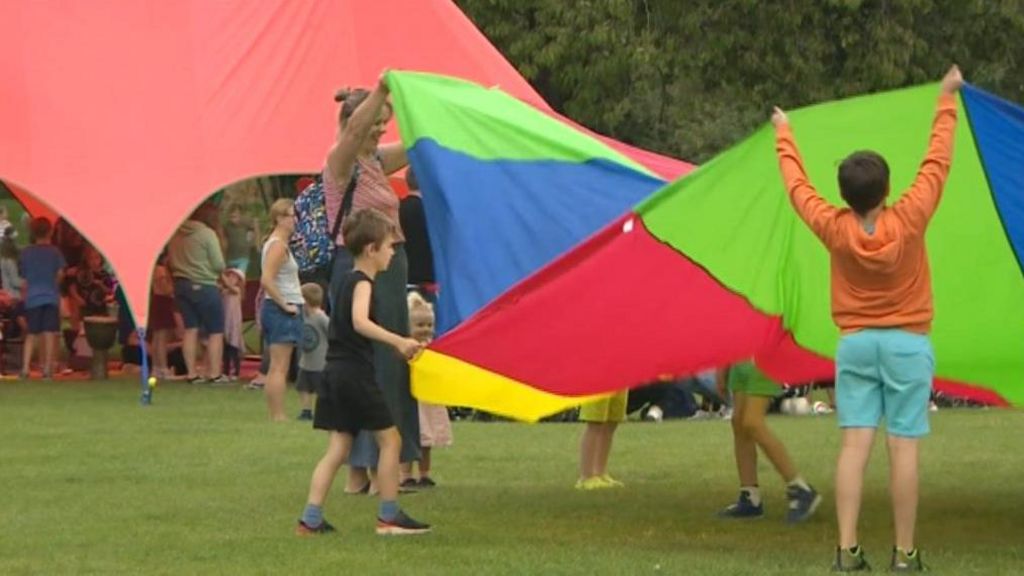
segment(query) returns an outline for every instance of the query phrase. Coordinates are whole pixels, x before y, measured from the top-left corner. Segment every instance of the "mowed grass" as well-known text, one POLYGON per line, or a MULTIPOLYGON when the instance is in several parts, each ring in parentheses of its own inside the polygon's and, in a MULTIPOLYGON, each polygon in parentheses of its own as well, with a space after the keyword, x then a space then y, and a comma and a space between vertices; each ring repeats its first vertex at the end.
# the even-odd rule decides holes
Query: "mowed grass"
MULTIPOLYGON (((811 482, 827 496, 817 518, 796 528, 784 525, 784 486, 764 462, 760 477, 768 510, 766 518, 745 523, 716 520, 715 512, 735 497, 736 485, 728 423, 720 421, 626 424, 617 433, 611 471, 628 484, 625 490, 583 493, 573 490, 580 424, 455 423, 455 447, 436 453, 436 490, 402 497, 402 504, 414 516, 436 524, 435 533, 423 537, 383 538, 373 535, 375 499, 342 495, 340 482, 327 501, 326 515, 340 530, 333 536, 300 540, 292 531, 304 503, 311 469, 325 446, 324 435, 296 422, 274 425, 264 421, 263 395, 238 389, 162 384, 151 407, 139 407, 134 380, 104 382, 0 383, 0 574, 822 574, 828 572, 835 540, 832 472, 838 439, 834 417, 775 417, 770 420, 811 482)), ((944 574, 1018 574, 1024 567, 1023 413, 997 410, 946 410, 933 416, 933 435, 923 446, 919 541, 934 572, 944 574)), ((886 568, 891 541, 884 447, 879 443, 869 472, 862 523, 862 539, 876 568, 886 568)))

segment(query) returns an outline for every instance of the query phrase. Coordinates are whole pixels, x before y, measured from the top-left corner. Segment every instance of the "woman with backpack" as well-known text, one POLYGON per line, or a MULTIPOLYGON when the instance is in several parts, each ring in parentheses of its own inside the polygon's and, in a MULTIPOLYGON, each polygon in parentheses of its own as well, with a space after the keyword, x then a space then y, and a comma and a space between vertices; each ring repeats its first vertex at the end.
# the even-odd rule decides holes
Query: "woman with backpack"
MULTIPOLYGON (((374 279, 373 306, 378 324, 390 331, 407 337, 409 324, 406 297, 408 266, 403 237, 399 223, 399 201, 388 181, 388 175, 405 167, 409 163, 401 143, 381 145, 380 139, 392 115, 384 71, 372 92, 364 89, 341 90, 334 97, 340 104, 337 138, 328 154, 323 175, 324 202, 330 231, 340 230, 337 222, 355 209, 374 208, 389 216, 396 226, 398 239, 389 268, 374 279)), ((375 345, 374 356, 376 377, 402 436, 401 462, 411 462, 419 459, 419 430, 417 404, 410 394, 408 364, 386 347, 375 345)), ((350 457, 350 475, 346 492, 370 491, 368 469, 377 463, 376 445, 371 436, 359 434, 350 457)), ((340 232, 335 235, 334 261, 329 290, 330 303, 338 300, 341 279, 353 264, 340 232)))

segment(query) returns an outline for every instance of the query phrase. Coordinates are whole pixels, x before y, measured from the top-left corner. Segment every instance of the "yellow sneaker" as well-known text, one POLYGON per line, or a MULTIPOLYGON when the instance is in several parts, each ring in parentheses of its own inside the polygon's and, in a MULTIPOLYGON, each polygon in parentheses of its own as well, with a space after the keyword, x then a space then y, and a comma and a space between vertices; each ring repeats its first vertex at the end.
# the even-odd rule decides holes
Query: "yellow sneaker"
POLYGON ((586 491, 610 488, 613 487, 602 478, 595 476, 596 477, 582 478, 578 480, 575 486, 576 490, 582 490, 586 491))
POLYGON ((613 478, 608 474, 606 474, 600 477, 609 487, 613 487, 617 488, 625 486, 624 483, 613 478))

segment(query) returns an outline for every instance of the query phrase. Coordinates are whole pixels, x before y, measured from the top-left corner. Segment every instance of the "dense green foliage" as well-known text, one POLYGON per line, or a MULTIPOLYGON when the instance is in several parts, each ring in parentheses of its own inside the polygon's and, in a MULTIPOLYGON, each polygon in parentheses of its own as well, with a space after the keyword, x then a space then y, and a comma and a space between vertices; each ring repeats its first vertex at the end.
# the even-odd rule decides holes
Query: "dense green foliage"
POLYGON ((457 0, 460 7, 557 110, 598 131, 647 148, 694 161, 703 161, 744 136, 766 119, 773 103, 790 108, 846 96, 936 81, 953 61, 961 65, 968 81, 1017 102, 1024 101, 1024 0, 794 0, 777 2, 696 0, 687 2, 675 0, 457 0))

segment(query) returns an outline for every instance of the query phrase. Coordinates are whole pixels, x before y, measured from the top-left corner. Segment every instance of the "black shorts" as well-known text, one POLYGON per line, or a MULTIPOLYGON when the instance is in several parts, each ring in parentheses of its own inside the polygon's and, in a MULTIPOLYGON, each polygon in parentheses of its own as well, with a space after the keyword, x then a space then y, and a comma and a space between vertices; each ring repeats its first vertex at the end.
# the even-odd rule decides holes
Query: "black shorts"
POLYGON ((296 389, 300 392, 309 393, 316 393, 323 387, 323 371, 308 371, 300 368, 295 382, 296 389))
POLYGON ((394 421, 380 388, 371 377, 355 374, 343 366, 329 362, 323 374, 323 383, 318 393, 315 408, 313 426, 318 429, 356 434, 361 430, 374 431, 383 430, 394 426, 394 421))

